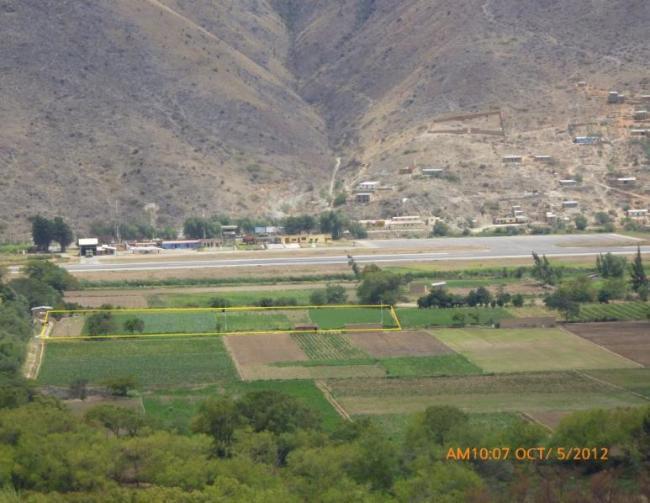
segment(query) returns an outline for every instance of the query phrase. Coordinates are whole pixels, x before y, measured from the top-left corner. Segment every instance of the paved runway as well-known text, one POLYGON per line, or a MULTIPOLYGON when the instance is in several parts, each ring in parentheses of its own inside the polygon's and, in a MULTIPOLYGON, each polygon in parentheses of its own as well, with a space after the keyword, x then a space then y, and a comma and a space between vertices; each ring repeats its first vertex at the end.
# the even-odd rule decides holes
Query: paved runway
MULTIPOLYGON (((593 256, 599 253, 629 254, 635 252, 639 240, 614 234, 591 234, 585 235, 487 237, 476 237, 405 240, 359 241, 351 251, 357 263, 388 263, 521 258, 530 257, 532 251, 552 257, 567 256, 593 256), (364 248, 373 249, 373 253, 363 252, 364 248)), ((259 251, 259 257, 236 259, 203 258, 198 254, 190 259, 187 255, 180 260, 162 255, 147 261, 102 262, 101 257, 84 263, 63 266, 72 272, 146 271, 184 269, 289 266, 321 266, 346 264, 348 259, 344 249, 337 255, 318 255, 318 250, 309 250, 309 256, 287 249, 285 256, 265 258, 265 251, 259 251)), ((650 246, 641 246, 642 253, 650 253, 650 246)))

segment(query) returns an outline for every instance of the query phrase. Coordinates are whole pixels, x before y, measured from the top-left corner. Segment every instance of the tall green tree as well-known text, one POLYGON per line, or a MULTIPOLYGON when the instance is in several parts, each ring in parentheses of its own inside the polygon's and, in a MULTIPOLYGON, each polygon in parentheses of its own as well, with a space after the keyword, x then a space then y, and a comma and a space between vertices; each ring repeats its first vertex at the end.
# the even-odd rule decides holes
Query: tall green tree
POLYGON ((231 453, 231 449, 234 439, 235 430, 245 424, 244 418, 233 400, 229 398, 221 398, 217 399, 211 398, 201 403, 197 414, 192 421, 192 431, 200 433, 204 433, 212 437, 215 456, 223 458, 229 457, 231 453))
POLYGON ((531 273, 533 277, 542 283, 542 284, 553 285, 557 284, 561 276, 561 272, 559 269, 553 268, 545 254, 541 258, 536 252, 532 252, 533 259, 534 263, 533 268, 531 273))
POLYGON ((321 232, 330 234, 335 241, 341 238, 344 230, 345 220, 341 214, 333 211, 329 211, 321 214, 319 220, 319 224, 321 232))
POLYGON ((45 260, 29 260, 23 270, 24 274, 31 279, 44 283, 61 292, 73 289, 78 288, 79 284, 77 279, 64 269, 49 261, 45 260))
POLYGON ((51 228, 51 236, 53 240, 59 243, 62 252, 65 252, 68 246, 72 243, 73 239, 73 234, 71 229, 67 223, 60 217, 55 217, 53 221, 52 220, 50 224, 51 228))
POLYGON ((53 240, 52 224, 47 218, 37 215, 31 219, 32 227, 32 239, 38 251, 47 252, 51 243, 53 240))
POLYGON ((627 265, 627 261, 626 257, 620 256, 616 256, 611 253, 601 254, 596 258, 596 266, 600 275, 605 278, 619 278, 624 276, 627 265))
POLYGON ((559 289, 552 294, 546 296, 544 300, 545 305, 549 308, 559 310, 564 316, 565 320, 569 320, 576 317, 580 314, 580 304, 574 300, 573 300, 571 292, 566 289, 559 289))
POLYGON ((400 294, 400 288, 402 281, 400 276, 392 272, 379 270, 377 271, 372 271, 362 273, 362 281, 357 290, 359 301, 363 304, 388 304, 393 305, 398 301, 400 294))
POLYGON ((648 297, 648 279, 646 275, 640 250, 640 246, 639 246, 634 260, 631 266, 631 285, 633 290, 638 293, 641 298, 645 301, 648 297))
POLYGON ((193 239, 211 239, 219 236, 221 229, 221 224, 216 221, 198 217, 189 217, 184 223, 183 229, 185 237, 193 239))

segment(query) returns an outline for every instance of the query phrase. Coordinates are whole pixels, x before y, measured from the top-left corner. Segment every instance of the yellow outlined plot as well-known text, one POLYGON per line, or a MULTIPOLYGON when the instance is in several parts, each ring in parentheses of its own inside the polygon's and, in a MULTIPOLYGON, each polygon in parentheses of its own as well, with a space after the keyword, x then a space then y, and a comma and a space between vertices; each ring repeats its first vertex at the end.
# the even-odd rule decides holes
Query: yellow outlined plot
POLYGON ((201 308, 136 308, 57 310, 51 310, 46 313, 40 336, 46 342, 57 342, 87 340, 164 338, 175 337, 197 337, 239 335, 292 334, 314 333, 319 334, 353 333, 388 332, 402 331, 401 323, 393 306, 387 305, 327 305, 319 306, 310 305, 306 306, 283 306, 261 307, 256 306, 201 308), (49 323, 57 323, 56 317, 65 316, 72 317, 104 312, 109 312, 115 314, 132 314, 181 313, 185 314, 194 313, 211 313, 218 314, 223 313, 227 324, 227 313, 242 313, 249 312, 254 313, 280 311, 304 311, 309 315, 310 310, 341 310, 367 310, 370 309, 380 311, 381 326, 362 326, 380 324, 367 321, 363 322, 349 323, 342 322, 342 326, 334 328, 321 328, 314 324, 309 326, 297 324, 292 328, 280 328, 268 330, 248 329, 233 331, 212 331, 208 330, 191 332, 186 331, 151 333, 119 333, 93 336, 87 335, 79 335, 47 336, 49 323))

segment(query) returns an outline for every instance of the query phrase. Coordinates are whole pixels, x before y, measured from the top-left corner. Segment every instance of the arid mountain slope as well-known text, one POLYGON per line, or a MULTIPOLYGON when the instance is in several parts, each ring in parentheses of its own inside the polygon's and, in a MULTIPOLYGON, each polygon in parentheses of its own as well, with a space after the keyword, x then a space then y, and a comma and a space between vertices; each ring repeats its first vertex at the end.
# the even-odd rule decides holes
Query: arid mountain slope
POLYGON ((274 11, 256 2, 232 2, 229 7, 220 2, 169 2, 165 5, 154 0, 86 1, 35 0, 3 1, 0 10, 0 86, 1 90, 0 165, 2 171, 0 208, 5 219, 21 218, 39 211, 62 213, 79 223, 110 214, 117 199, 125 215, 138 215, 145 203, 158 203, 161 215, 175 222, 188 212, 250 212, 280 208, 283 199, 271 194, 286 194, 289 205, 303 197, 310 199, 309 184, 325 183, 334 161, 328 150, 324 126, 319 116, 292 90, 291 76, 282 64, 288 41, 285 27, 274 11))
MULTIPOLYGON (((422 210, 433 205, 458 212, 459 204, 451 199, 473 194, 478 199, 461 210, 469 217, 478 210, 482 192, 471 184, 474 171, 523 141, 520 134, 565 127, 568 122, 589 119, 600 110, 589 101, 576 99, 575 81, 583 79, 599 90, 612 86, 640 91, 650 86, 650 4, 643 0, 343 0, 0 0, 0 220, 14 224, 37 212, 60 213, 82 226, 97 218, 110 219, 117 199, 122 218, 141 218, 143 205, 157 203, 162 223, 177 223, 190 213, 278 214, 296 209, 322 209, 336 155, 343 157, 342 178, 350 189, 363 176, 390 178, 404 162, 455 164, 460 160, 468 161, 459 174, 468 187, 439 182, 423 195, 409 183, 399 184, 382 207, 347 208, 360 214, 422 210), (436 117, 448 112, 484 110, 494 108, 504 110, 506 138, 422 137, 436 117), (419 203, 412 208, 398 208, 395 203, 406 196, 419 203)), ((499 173, 506 197, 510 186, 522 191, 521 174, 499 173)), ((532 136, 523 144, 551 149, 553 137, 532 136)))

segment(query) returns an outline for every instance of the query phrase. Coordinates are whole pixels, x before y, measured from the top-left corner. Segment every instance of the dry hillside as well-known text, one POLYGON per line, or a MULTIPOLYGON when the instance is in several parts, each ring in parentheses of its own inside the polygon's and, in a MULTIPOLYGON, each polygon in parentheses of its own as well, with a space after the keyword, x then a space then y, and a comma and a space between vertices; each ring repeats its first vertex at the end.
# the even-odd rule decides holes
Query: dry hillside
POLYGON ((581 200, 586 211, 624 204, 607 189, 606 174, 637 172, 641 186, 646 181, 640 153, 615 117, 633 112, 631 107, 606 107, 603 92, 613 87, 632 94, 650 90, 650 3, 637 0, 335 0, 0 0, 0 222, 24 225, 26 217, 39 212, 64 215, 81 227, 96 219, 112 219, 116 200, 121 218, 142 219, 145 204, 158 204, 160 223, 177 223, 190 214, 223 212, 266 215, 325 208, 336 156, 343 157, 338 186, 351 190, 363 178, 378 179, 389 188, 367 206, 348 205, 348 211, 364 216, 419 212, 461 218, 499 213, 504 201, 535 193, 530 212, 566 198, 557 188, 558 178, 581 172, 586 186, 572 197, 581 200), (428 181, 396 176, 398 168, 411 163, 444 167, 452 177, 428 181), (588 150, 571 145, 572 123, 587 123, 585 133, 601 133, 611 142, 588 150), (500 160, 506 154, 551 154, 556 164, 542 169, 532 163, 505 169, 500 160), (501 116, 437 123, 448 114, 498 109, 501 116), (502 135, 461 134, 443 131, 470 128, 502 131, 502 135), (584 79, 588 88, 576 87, 584 79))

